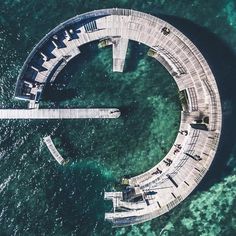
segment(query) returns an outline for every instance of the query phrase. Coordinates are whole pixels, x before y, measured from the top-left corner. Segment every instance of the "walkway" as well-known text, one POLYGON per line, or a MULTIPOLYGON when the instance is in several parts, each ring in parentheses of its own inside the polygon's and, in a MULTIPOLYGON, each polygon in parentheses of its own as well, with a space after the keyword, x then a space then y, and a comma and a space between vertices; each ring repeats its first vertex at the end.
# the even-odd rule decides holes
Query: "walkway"
POLYGON ((94 109, 0 109, 0 119, 102 119, 111 119, 120 117, 120 113, 119 109, 109 109, 111 108, 103 109, 99 109, 92 108, 94 109))
MULTIPOLYGON (((112 45, 113 51, 113 71, 123 72, 129 39, 144 44, 149 47, 147 54, 165 67, 172 76, 178 87, 182 105, 180 129, 175 142, 170 150, 164 158, 152 168, 144 173, 126 180, 128 186, 123 192, 105 193, 105 198, 113 201, 114 212, 104 214, 105 218, 118 227, 140 223, 164 214, 177 205, 189 195, 204 177, 214 158, 218 145, 221 132, 222 115, 220 98, 214 77, 208 64, 200 52, 192 42, 176 28, 159 18, 137 11, 126 9, 102 9, 76 16, 61 24, 46 35, 35 47, 27 59, 18 78, 15 95, 17 99, 27 100, 32 104, 37 104, 44 87, 46 83, 53 83, 59 73, 69 60, 81 54, 80 46, 97 40, 100 47, 112 45)), ((87 110, 39 110, 25 111, 0 111, 0 117, 7 118, 57 118, 116 118, 120 115, 119 111, 113 113, 108 109, 98 110, 94 113, 91 109, 87 110)))

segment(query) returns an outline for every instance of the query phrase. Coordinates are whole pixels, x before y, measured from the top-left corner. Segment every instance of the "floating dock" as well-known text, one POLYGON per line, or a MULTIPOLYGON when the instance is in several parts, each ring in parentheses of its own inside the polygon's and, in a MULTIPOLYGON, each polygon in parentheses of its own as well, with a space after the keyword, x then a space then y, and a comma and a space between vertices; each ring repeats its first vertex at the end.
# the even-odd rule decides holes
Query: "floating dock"
MULTIPOLYGON (((140 223, 157 217, 171 210, 187 197, 195 188, 203 178, 210 167, 218 147, 221 131, 222 115, 220 97, 214 77, 208 64, 200 52, 190 40, 176 28, 162 19, 137 11, 126 9, 102 9, 76 16, 59 25, 45 36, 34 48, 25 62, 17 81, 15 98, 29 101, 31 109, 35 107, 46 84, 55 82, 58 74, 70 60, 79 55, 81 46, 94 41, 98 41, 100 47, 112 45, 113 71, 122 72, 124 68, 126 54, 129 40, 144 44, 149 47, 148 55, 165 67, 172 76, 178 87, 182 104, 181 121, 179 131, 174 144, 166 156, 152 168, 144 173, 126 180, 126 186, 122 192, 105 192, 105 199, 112 200, 114 211, 105 214, 105 218, 111 222, 116 227, 120 227, 140 223)), ((87 118, 115 118, 119 117, 119 111, 111 113, 109 109, 103 112, 98 111, 94 113, 87 110, 82 112, 56 111, 43 111, 38 110, 33 111, 9 112, 9 114, 1 112, 1 116, 6 118, 17 117, 62 118, 82 117, 87 118)))
POLYGON ((63 165, 67 163, 67 162, 61 155, 56 148, 51 138, 51 136, 46 136, 48 137, 44 137, 43 140, 44 142, 47 146, 50 152, 57 162, 61 165, 63 165))

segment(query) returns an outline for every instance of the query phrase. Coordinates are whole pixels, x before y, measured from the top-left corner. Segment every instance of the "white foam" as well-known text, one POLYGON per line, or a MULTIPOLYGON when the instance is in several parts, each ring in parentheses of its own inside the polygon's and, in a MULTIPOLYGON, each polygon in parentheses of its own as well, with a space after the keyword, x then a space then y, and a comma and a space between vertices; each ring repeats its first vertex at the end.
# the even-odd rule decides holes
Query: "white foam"
POLYGON ((4 182, 0 184, 0 193, 6 188, 9 183, 11 179, 12 175, 10 176, 6 179, 3 181, 4 182))

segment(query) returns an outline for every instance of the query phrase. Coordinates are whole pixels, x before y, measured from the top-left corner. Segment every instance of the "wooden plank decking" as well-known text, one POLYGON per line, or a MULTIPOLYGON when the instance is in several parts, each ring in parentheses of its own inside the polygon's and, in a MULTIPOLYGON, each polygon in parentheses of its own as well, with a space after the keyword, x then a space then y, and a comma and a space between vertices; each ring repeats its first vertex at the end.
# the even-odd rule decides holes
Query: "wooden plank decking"
POLYGON ((99 109, 0 109, 0 119, 102 119, 107 119, 118 118, 120 115, 120 111, 117 109, 101 109, 97 108, 99 109))
MULTIPOLYGON (((193 43, 177 29, 162 19, 140 12, 127 9, 103 9, 77 16, 63 23, 51 31, 34 49, 27 59, 18 80, 15 94, 18 99, 35 100, 41 92, 45 83, 54 81, 62 67, 70 60, 80 53, 79 47, 92 41, 108 39, 113 48, 113 71, 123 72, 124 68, 125 58, 129 40, 144 44, 150 48, 148 54, 164 66, 172 76, 180 91, 184 95, 179 132, 172 147, 163 160, 144 173, 129 179, 130 187, 138 188, 143 197, 143 201, 133 202, 124 201, 122 192, 105 193, 105 198, 113 201, 114 212, 104 214, 105 218, 112 222, 114 226, 125 226, 143 222, 161 215, 169 211, 187 197, 199 183, 210 167, 216 152, 221 132, 222 115, 220 97, 214 77, 208 64, 202 55, 193 43), (38 60, 38 68, 33 66, 32 59, 38 60), (150 191, 158 191, 158 194, 148 195, 150 191), (64 35, 58 39, 57 34, 64 35), (85 25, 81 23, 86 18, 85 25), (58 47, 61 43, 65 47, 58 47), (41 49, 45 50, 43 55, 41 49)), ((0 119, 63 119, 94 118, 117 118, 120 114, 118 110, 100 109, 96 110, 91 109, 55 110, 31 109, 33 110, 0 110, 0 119)), ((35 103, 31 101, 32 107, 35 103)))
POLYGON ((44 137, 43 140, 44 142, 47 146, 50 152, 57 162, 61 165, 66 164, 66 161, 61 155, 56 148, 50 136, 46 136, 48 137, 44 137))

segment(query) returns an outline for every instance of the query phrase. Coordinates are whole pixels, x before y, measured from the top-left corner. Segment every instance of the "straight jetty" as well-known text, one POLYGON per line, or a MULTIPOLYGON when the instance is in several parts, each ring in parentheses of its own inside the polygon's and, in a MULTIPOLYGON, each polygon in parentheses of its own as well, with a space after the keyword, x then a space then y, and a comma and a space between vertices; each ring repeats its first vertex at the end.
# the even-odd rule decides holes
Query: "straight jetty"
POLYGON ((121 115, 119 109, 99 109, 91 108, 89 109, 0 109, 0 119, 110 119, 117 118, 121 115))

